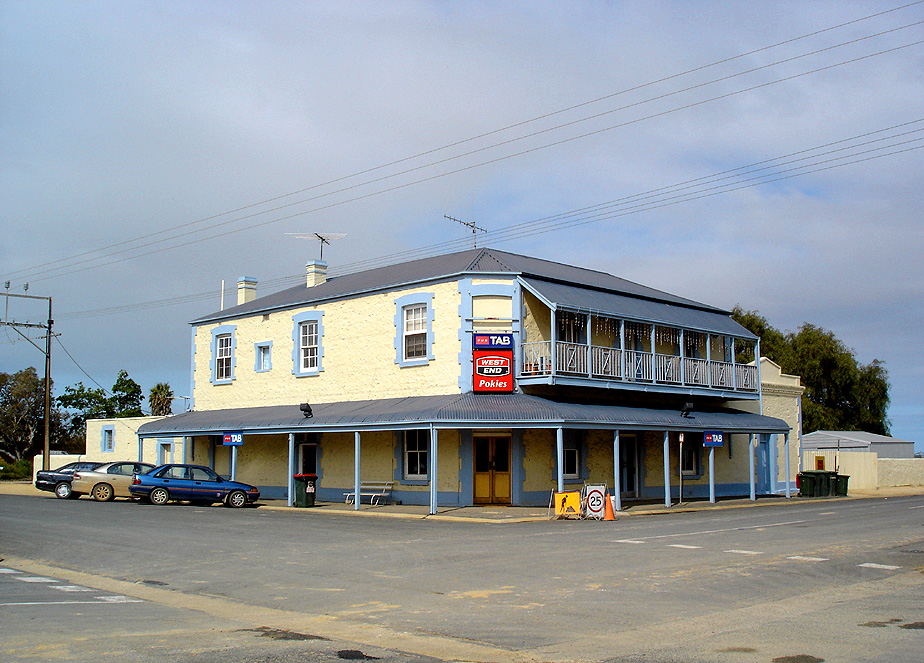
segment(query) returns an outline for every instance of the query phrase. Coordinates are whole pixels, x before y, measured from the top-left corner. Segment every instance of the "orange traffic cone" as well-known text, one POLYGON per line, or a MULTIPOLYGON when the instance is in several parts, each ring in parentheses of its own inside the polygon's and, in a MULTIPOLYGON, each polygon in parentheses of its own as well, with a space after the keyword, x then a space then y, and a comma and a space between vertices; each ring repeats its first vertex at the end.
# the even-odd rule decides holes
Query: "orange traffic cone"
POLYGON ((611 499, 608 493, 606 493, 605 500, 605 514, 604 521, 612 521, 616 520, 615 517, 611 499))

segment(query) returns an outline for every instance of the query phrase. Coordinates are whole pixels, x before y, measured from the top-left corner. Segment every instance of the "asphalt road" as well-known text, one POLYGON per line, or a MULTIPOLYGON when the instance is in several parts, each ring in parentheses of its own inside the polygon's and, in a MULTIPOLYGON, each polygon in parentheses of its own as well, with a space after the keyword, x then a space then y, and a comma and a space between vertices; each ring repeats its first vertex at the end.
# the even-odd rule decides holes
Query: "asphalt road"
POLYGON ((0 660, 149 661, 320 661, 370 657, 391 661, 741 661, 795 663, 826 661, 914 662, 924 661, 924 497, 790 503, 765 507, 670 515, 621 517, 617 522, 559 521, 499 524, 349 516, 301 510, 146 505, 0 495, 0 628, 0 660))

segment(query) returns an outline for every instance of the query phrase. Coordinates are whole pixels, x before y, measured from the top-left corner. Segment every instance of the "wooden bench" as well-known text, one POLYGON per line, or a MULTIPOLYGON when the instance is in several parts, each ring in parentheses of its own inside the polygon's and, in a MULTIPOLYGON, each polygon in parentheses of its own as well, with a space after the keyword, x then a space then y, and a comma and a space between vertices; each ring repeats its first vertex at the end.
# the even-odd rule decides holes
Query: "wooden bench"
MULTIPOLYGON (((360 482, 360 501, 362 502, 363 498, 369 498, 369 503, 373 505, 382 504, 390 499, 394 481, 373 481, 371 482, 360 482)), ((355 490, 344 492, 345 503, 350 504, 354 503, 355 497, 355 490)))

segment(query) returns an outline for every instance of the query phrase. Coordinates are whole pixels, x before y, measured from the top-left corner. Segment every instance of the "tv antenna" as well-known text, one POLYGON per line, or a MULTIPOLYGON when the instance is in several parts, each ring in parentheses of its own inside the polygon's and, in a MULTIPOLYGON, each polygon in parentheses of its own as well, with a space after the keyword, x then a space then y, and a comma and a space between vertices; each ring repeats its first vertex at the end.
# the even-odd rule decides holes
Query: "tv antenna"
POLYGON ((346 236, 346 233, 317 232, 308 234, 296 233, 286 233, 286 234, 300 239, 319 240, 320 246, 320 252, 319 259, 323 261, 323 248, 325 244, 329 245, 331 241, 338 240, 346 236))
POLYGON ((472 229, 473 235, 473 248, 477 248, 477 231, 486 232, 486 230, 478 226, 473 222, 466 222, 448 215, 444 215, 444 218, 461 224, 472 229))

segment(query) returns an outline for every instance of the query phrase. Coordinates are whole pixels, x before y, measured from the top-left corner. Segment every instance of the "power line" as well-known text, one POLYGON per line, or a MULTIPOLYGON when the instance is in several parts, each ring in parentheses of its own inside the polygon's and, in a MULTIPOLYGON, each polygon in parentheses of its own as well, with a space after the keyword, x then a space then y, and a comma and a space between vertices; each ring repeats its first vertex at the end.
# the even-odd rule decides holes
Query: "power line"
MULTIPOLYGON (((41 270, 43 267, 50 267, 34 274, 43 274, 62 270, 67 270, 78 265, 94 262, 108 257, 175 240, 191 235, 258 216, 260 216, 301 204, 379 182, 457 159, 473 155, 604 116, 649 102, 686 92, 722 81, 917 25, 921 22, 908 24, 870 35, 678 90, 615 109, 613 109, 356 184, 347 187, 137 246, 126 246, 273 202, 325 186, 343 181, 529 124, 604 100, 736 60, 784 45, 887 14, 892 13, 924 2, 923 0, 886 10, 804 35, 773 44, 706 65, 623 90, 592 100, 548 113, 467 139, 439 147, 372 168, 369 168, 351 175, 343 176, 318 185, 315 185, 239 208, 111 245, 102 249, 91 251, 69 258, 54 261, 31 269, 41 270), (70 263, 69 265, 51 268, 51 265, 70 263), (93 256, 80 261, 72 262, 78 258, 93 256), (117 251, 110 251, 112 249, 121 249, 117 251)), ((544 149, 601 132, 591 132, 504 157, 502 159, 520 156, 536 149, 544 149)), ((429 178, 374 193, 373 196, 433 179, 429 178)), ((163 250, 180 248, 195 242, 180 243, 163 250)), ((229 232, 235 232, 250 229, 264 224, 251 225, 229 232)), ((450 174, 454 174, 470 168, 451 171, 437 176, 442 177, 450 174)), ((43 278, 53 277, 74 273, 74 270, 68 271, 43 278)), ((20 270, 11 274, 33 273, 30 269, 20 270)), ((603 129, 604 132, 625 125, 624 123, 603 129)), ((660 116, 661 114, 654 114, 631 123, 660 116)), ((353 202, 359 197, 337 203, 337 205, 353 202)), ((305 214, 327 208, 327 206, 303 212, 305 214)), ((122 261, 112 261, 92 267, 99 267, 122 261)), ((825 68, 818 69, 805 73, 802 76, 824 70, 825 68)), ((847 61, 833 66, 839 66, 846 63, 854 62, 862 58, 847 61)), ((271 222, 286 220, 293 216, 282 217, 271 222)), ((891 49, 873 55, 880 55, 898 49, 891 49)), ((493 160, 479 164, 474 167, 496 162, 493 160)), ((145 253, 132 257, 141 257, 152 252, 145 253)), ((738 93, 755 89, 748 88, 738 93)), ((195 241, 204 241, 214 236, 195 241)), ((714 101, 716 98, 702 102, 714 101)))
MULTIPOLYGON (((921 147, 895 149, 924 139, 919 137, 785 169, 779 167, 896 139, 924 131, 924 127, 821 152, 825 149, 848 142, 924 122, 921 118, 754 163, 570 211, 511 225, 489 233, 490 241, 495 244, 520 238, 651 210, 751 187, 832 169, 910 151, 921 147), (775 167, 775 172, 741 179, 744 175, 753 175, 775 167), (888 149, 892 152, 870 156, 875 152, 888 149), (717 184, 735 177, 740 177, 734 181, 717 184), (812 153, 796 160, 791 157, 812 153)), ((451 240, 390 255, 349 264, 330 272, 332 277, 414 257, 424 257, 439 254, 441 249, 467 246, 468 240, 451 240)), ((211 291, 151 302, 131 304, 57 316, 62 319, 74 319, 113 314, 203 300, 215 296, 216 291, 211 291)), ((304 275, 293 275, 263 282, 264 286, 300 281, 304 275)))

